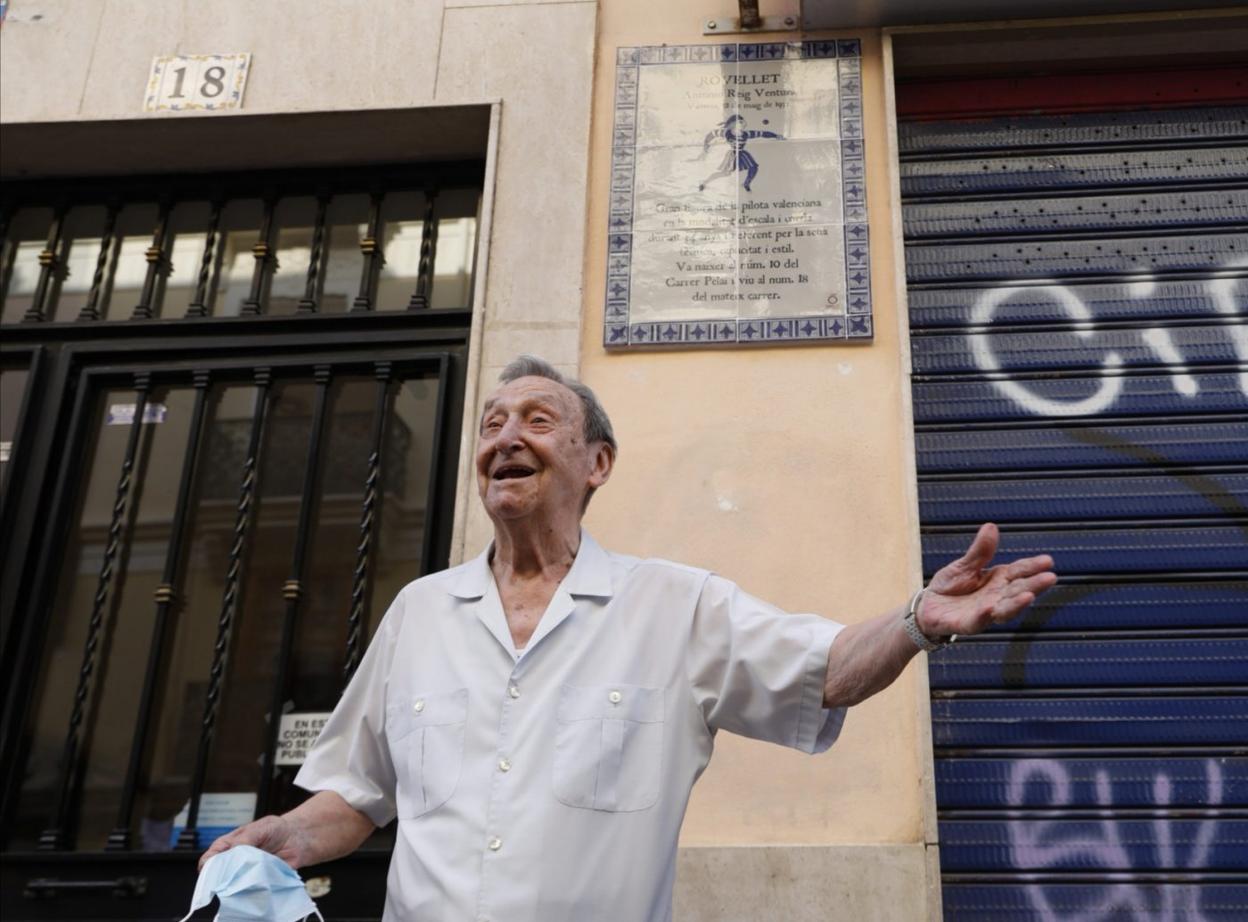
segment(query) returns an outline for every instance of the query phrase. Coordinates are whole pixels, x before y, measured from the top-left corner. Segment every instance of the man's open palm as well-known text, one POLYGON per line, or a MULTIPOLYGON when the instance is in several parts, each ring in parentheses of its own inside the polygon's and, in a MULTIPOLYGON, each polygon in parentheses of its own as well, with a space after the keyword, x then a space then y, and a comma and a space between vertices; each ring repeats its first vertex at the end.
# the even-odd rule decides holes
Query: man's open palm
POLYGON ((1001 623, 1016 617, 1041 593, 1057 583, 1051 556, 1043 555, 1020 559, 1004 565, 988 567, 998 547, 999 533, 995 525, 989 523, 982 526, 965 554, 936 573, 930 582, 920 608, 917 625, 929 637, 979 633, 995 623, 1001 623))

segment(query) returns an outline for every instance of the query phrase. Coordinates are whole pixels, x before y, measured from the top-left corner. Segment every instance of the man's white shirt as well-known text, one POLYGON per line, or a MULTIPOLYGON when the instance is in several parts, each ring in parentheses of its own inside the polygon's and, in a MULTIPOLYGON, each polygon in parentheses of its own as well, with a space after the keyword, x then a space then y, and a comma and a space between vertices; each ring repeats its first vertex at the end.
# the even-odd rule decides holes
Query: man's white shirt
POLYGON ((400 820, 387 883, 386 922, 586 922, 660 922, 670 919, 677 839, 692 785, 709 762, 715 732, 721 729, 815 753, 829 748, 840 731, 846 710, 821 707, 828 651, 841 625, 815 615, 786 614, 711 573, 660 560, 644 560, 606 552, 584 531, 578 554, 523 651, 515 650, 486 553, 461 566, 414 581, 401 591, 378 628, 361 665, 295 780, 308 791, 333 790, 378 825, 400 820))

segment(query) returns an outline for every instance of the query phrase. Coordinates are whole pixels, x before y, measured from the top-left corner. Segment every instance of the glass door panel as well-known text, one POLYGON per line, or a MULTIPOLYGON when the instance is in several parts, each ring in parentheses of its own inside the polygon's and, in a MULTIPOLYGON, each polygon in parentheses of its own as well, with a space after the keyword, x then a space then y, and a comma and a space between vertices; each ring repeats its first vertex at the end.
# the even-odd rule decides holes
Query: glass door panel
POLYGON ((80 206, 69 210, 64 223, 58 265, 49 291, 45 315, 56 321, 71 322, 77 319, 82 308, 87 305, 99 260, 107 214, 105 206, 80 206))
POLYGON ((185 316, 195 295, 207 237, 205 229, 210 222, 211 207, 207 201, 186 201, 174 206, 170 214, 168 236, 165 245, 165 259, 158 277, 158 292, 155 298, 157 317, 178 318, 185 316))
POLYGON ((237 199, 229 202, 223 210, 220 225, 220 236, 216 246, 210 313, 218 317, 239 315, 250 290, 256 263, 253 248, 258 241, 263 212, 263 203, 258 199, 237 199))
POLYGON ((476 236, 480 196, 476 189, 453 189, 442 192, 438 198, 437 245, 433 268, 431 308, 448 308, 461 307, 472 303, 472 287, 475 268, 476 236))
POLYGON ((36 687, 31 742, 14 831, 18 841, 31 847, 55 818, 67 734, 76 733, 83 769, 80 776, 82 810, 76 826, 79 848, 102 848, 114 823, 127 764, 155 611, 153 597, 164 563, 177 476, 183 454, 192 395, 189 389, 149 391, 134 453, 127 491, 119 488, 137 403, 134 389, 108 389, 99 394, 93 411, 94 443, 88 455, 86 483, 59 576, 56 601, 51 614, 41 678, 36 687), (151 466, 153 455, 162 461, 151 466))
POLYGON ((0 285, 3 289, 3 306, 0 310, 0 321, 6 324, 20 322, 32 304, 41 272, 39 257, 46 245, 54 215, 52 207, 29 207, 20 209, 13 216, 0 258, 0 285))
POLYGON ((369 211, 369 197, 364 194, 335 195, 327 208, 325 265, 321 278, 321 289, 318 299, 318 310, 323 313, 345 313, 350 309, 359 290, 360 278, 364 260, 360 247, 361 240, 366 236, 369 211))
POLYGON ((387 193, 382 206, 382 250, 384 258, 377 285, 376 306, 378 310, 405 310, 415 291, 421 263, 424 220, 427 205, 425 195, 417 190, 387 193))
POLYGON ((315 400, 315 385, 308 380, 276 383, 259 461, 259 474, 253 521, 245 552, 237 619, 232 632, 232 646, 222 689, 204 791, 215 794, 255 794, 260 784, 261 764, 268 742, 268 711, 274 685, 285 604, 282 590, 290 570, 315 400))
POLYGON ((277 205, 275 217, 277 228, 274 261, 268 284, 268 295, 265 313, 272 315, 287 315, 296 313, 306 293, 307 276, 311 261, 317 214, 317 201, 311 196, 283 198, 277 205))
POLYGON ((436 438, 437 408, 443 398, 437 377, 405 379, 395 390, 389 424, 386 431, 382 485, 381 511, 373 543, 375 568, 368 621, 368 637, 372 635, 386 610, 402 588, 423 571, 430 511, 428 505, 436 438))
POLYGON ((175 819, 186 806, 202 736, 204 707, 231 562, 240 492, 258 389, 250 384, 227 384, 212 388, 198 467, 186 528, 182 576, 176 594, 173 626, 165 659, 165 676, 150 731, 150 755, 138 788, 132 830, 137 847, 147 851, 167 851, 173 847, 175 819))
POLYGON ((133 203, 122 208, 117 218, 106 291, 101 292, 100 316, 108 320, 127 320, 133 316, 135 307, 140 303, 148 270, 147 250, 151 247, 160 211, 155 203, 133 203))
POLYGON ((9 463, 16 449, 17 428, 30 372, 24 368, 0 369, 0 492, 1 504, 7 491, 9 463))

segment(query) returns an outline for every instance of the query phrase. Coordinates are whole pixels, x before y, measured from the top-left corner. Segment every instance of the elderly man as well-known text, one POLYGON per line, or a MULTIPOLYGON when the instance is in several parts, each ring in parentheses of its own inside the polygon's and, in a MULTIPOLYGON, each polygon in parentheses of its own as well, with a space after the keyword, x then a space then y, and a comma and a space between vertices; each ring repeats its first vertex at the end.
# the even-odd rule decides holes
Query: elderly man
POLYGON ((603 551, 579 525, 590 498, 610 477, 617 449, 609 420, 591 391, 536 358, 522 357, 508 366, 483 408, 476 459, 479 493, 496 531, 490 548, 464 565, 419 579, 402 590, 380 626, 361 665, 296 780, 315 795, 286 815, 265 817, 216 841, 205 858, 239 843, 260 846, 297 867, 347 855, 379 825, 400 819, 389 874, 385 918, 527 922, 670 919, 677 839, 691 787, 707 764, 719 728, 817 753, 833 744, 847 709, 890 684, 918 651, 1013 617, 1056 581, 1047 555, 987 569, 998 542, 994 525, 983 526, 965 556, 941 570, 906 606, 847 628, 815 615, 785 614, 710 573, 661 560, 640 560, 603 551))

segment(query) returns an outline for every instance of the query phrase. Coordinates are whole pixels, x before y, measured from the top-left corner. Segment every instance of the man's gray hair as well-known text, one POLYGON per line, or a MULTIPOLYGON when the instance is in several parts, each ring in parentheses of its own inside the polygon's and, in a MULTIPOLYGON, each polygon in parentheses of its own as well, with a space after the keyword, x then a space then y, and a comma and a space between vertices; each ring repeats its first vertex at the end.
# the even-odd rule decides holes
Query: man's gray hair
POLYGON ((539 377, 549 379, 566 387, 578 397, 582 404, 584 420, 584 437, 588 443, 603 441, 610 446, 613 455, 618 454, 618 447, 609 417, 593 391, 583 383, 566 377, 544 359, 530 354, 522 354, 509 363, 502 371, 499 377, 499 382, 506 383, 525 377, 539 377))

